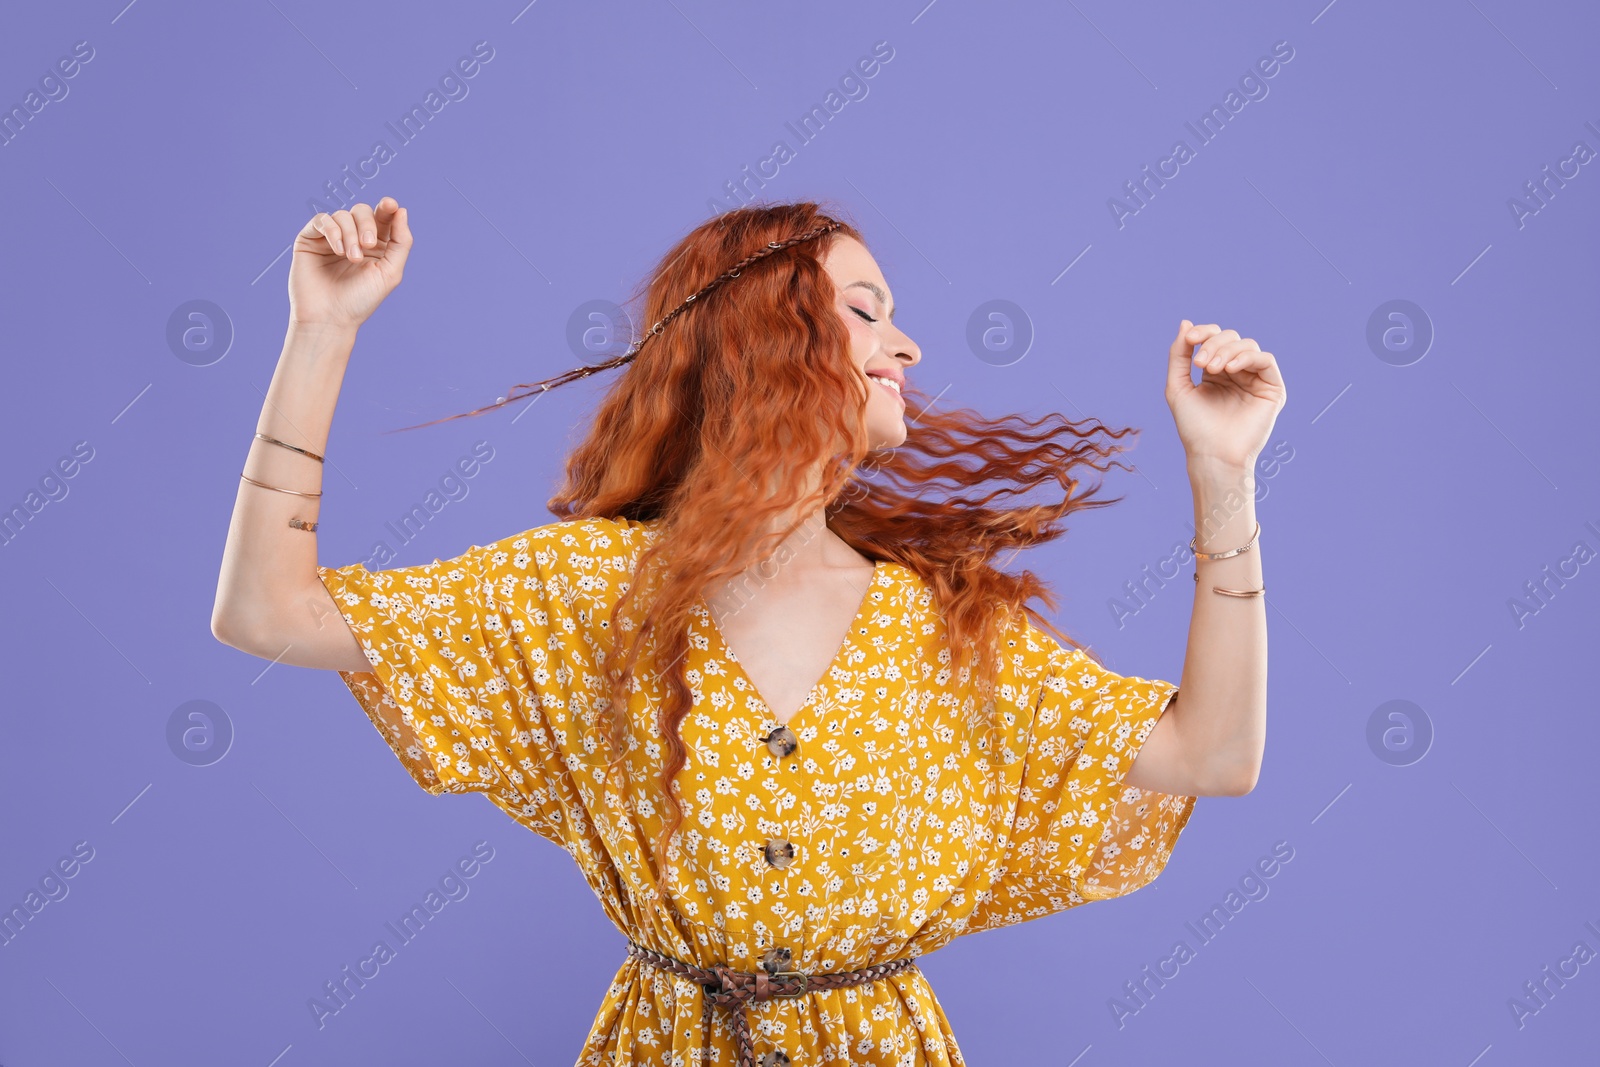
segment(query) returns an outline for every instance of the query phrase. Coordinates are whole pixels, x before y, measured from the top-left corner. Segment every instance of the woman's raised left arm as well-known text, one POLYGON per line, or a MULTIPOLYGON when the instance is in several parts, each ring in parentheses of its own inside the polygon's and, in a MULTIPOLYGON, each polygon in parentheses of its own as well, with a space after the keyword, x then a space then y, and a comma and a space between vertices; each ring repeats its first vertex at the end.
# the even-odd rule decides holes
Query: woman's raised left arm
MULTIPOLYGON (((1259 538, 1249 550, 1224 559, 1196 561, 1197 583, 1179 694, 1158 721, 1124 780, 1131 786, 1176 795, 1243 795, 1255 787, 1263 758, 1266 726, 1267 635, 1264 595, 1236 596, 1214 591, 1213 587, 1243 592, 1265 588, 1259 538)), ((1166 396, 1185 450, 1195 509, 1195 547, 1201 554, 1224 553, 1248 544, 1257 536, 1254 466, 1286 401, 1286 389, 1275 359, 1252 340, 1213 324, 1197 326, 1184 319, 1170 350, 1166 396), (1190 379, 1193 364, 1204 372, 1198 386, 1190 379)))

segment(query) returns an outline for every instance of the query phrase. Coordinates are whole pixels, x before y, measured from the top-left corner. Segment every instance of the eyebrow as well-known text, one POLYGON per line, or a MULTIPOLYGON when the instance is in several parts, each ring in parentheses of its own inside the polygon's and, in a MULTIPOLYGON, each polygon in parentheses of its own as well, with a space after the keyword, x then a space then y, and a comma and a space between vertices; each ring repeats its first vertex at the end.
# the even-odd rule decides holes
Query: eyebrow
MULTIPOLYGON (((887 296, 881 287, 870 281, 858 280, 848 284, 844 288, 857 287, 864 287, 874 294, 880 303, 887 307, 888 303, 887 296)), ((893 322, 896 309, 890 308, 888 315, 889 321, 893 322)))

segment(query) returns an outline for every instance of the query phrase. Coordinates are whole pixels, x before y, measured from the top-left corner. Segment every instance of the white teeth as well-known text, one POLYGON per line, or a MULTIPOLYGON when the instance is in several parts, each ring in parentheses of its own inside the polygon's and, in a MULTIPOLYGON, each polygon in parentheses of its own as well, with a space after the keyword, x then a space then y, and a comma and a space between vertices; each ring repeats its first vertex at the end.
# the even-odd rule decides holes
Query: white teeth
POLYGON ((868 376, 893 389, 897 394, 901 392, 900 384, 894 379, 884 376, 873 374, 868 376))

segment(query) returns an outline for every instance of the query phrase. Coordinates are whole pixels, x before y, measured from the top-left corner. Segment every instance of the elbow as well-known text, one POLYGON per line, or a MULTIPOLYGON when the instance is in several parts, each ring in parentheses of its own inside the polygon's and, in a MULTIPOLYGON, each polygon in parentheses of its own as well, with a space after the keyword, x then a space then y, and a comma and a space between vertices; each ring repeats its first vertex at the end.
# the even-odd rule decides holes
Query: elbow
POLYGON ((1259 761, 1252 760, 1247 762, 1232 761, 1214 765, 1199 777, 1197 795, 1239 797, 1251 793, 1258 782, 1261 766, 1259 761))
POLYGON ((237 647, 232 620, 227 616, 214 611, 211 618, 210 628, 213 637, 222 644, 232 647, 237 647))
POLYGON ((1234 768, 1227 772, 1219 775, 1213 779, 1214 785, 1211 795, 1238 797, 1246 795, 1253 791, 1259 779, 1260 764, 1253 764, 1243 768, 1234 768))
POLYGON ((1237 797, 1246 795, 1253 791, 1257 783, 1258 775, 1249 775, 1235 780, 1223 795, 1237 797))
POLYGON ((221 643, 245 651, 250 643, 249 629, 245 626, 245 619, 241 613, 219 604, 213 608, 210 625, 212 636, 221 643))

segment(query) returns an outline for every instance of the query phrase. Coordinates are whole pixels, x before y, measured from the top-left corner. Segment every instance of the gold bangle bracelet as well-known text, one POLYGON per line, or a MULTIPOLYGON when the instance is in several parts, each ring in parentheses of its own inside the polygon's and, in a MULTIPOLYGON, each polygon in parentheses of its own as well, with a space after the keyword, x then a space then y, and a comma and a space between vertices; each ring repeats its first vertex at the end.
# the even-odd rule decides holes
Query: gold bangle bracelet
POLYGON ((1261 531, 1260 522, 1256 521, 1255 530, 1250 541, 1240 547, 1220 553, 1207 553, 1199 551, 1196 547, 1197 534, 1189 541, 1189 548, 1197 560, 1209 561, 1230 558, 1250 550, 1255 544, 1261 531))
POLYGON ((305 492, 288 489, 270 485, 255 480, 246 476, 241 473, 240 477, 246 481, 258 486, 272 490, 305 497, 319 497, 323 494, 320 490, 316 492, 305 492))
MULTIPOLYGON (((1265 589, 1264 585, 1256 590, 1232 590, 1214 586, 1211 588, 1215 592, 1221 594, 1242 597, 1250 597, 1264 595, 1265 589)), ((1193 577, 1196 582, 1198 581, 1198 575, 1196 572, 1193 577)))
POLYGON ((320 455, 309 450, 292 445, 257 431, 254 436, 258 439, 277 445, 289 450, 306 456, 320 463, 324 462, 324 456, 320 455))
MULTIPOLYGON (((1189 547, 1197 561, 1212 561, 1234 557, 1252 549, 1258 540, 1261 530, 1261 526, 1258 520, 1251 538, 1246 544, 1234 549, 1218 553, 1209 553, 1201 552, 1196 548, 1197 534, 1189 541, 1189 547)), ((1212 592, 1224 595, 1245 598, 1264 596, 1265 585, 1257 589, 1249 590, 1235 590, 1212 586, 1212 592)), ((1198 582, 1198 571, 1193 574, 1194 581, 1198 582)))

